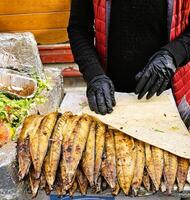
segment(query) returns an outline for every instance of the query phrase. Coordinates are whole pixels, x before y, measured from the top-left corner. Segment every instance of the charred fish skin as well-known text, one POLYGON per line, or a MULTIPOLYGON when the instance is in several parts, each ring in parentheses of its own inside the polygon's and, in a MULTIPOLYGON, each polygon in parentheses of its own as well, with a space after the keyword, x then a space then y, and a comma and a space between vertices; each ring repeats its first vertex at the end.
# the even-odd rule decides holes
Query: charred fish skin
POLYGON ((96 185, 94 185, 93 189, 92 187, 92 192, 97 194, 101 192, 102 190, 102 176, 99 176, 97 181, 96 185))
POLYGON ((66 189, 66 181, 67 183, 66 176, 66 169, 65 164, 63 160, 61 160, 60 163, 61 174, 62 184, 62 192, 63 190, 65 194, 67 190, 66 189))
POLYGON ((95 157, 94 174, 94 184, 96 185, 98 183, 98 179, 101 173, 100 171, 102 162, 102 157, 105 145, 105 137, 106 127, 102 122, 98 121, 97 122, 95 140, 95 157))
POLYGON ((150 191, 151 183, 150 182, 150 178, 148 173, 146 169, 146 167, 144 170, 143 177, 142 181, 145 188, 148 192, 150 191))
POLYGON ((145 144, 146 160, 146 167, 150 177, 155 187, 156 191, 158 191, 161 183, 161 179, 163 170, 164 160, 163 151, 156 147, 148 145, 150 144, 145 144))
POLYGON ((177 176, 178 190, 179 192, 183 192, 184 188, 187 178, 187 176, 189 168, 189 160, 184 158, 178 157, 178 163, 177 176))
POLYGON ((70 189, 69 188, 69 193, 70 197, 73 197, 75 193, 77 190, 78 185, 76 180, 75 180, 72 185, 70 189))
POLYGON ((133 178, 135 166, 136 158, 136 150, 134 142, 134 140, 130 137, 123 133, 118 131, 118 133, 116 130, 115 135, 115 143, 116 149, 117 167, 117 172, 119 184, 125 195, 128 195, 130 190, 131 185, 133 178))
POLYGON ((46 184, 44 190, 47 196, 49 196, 51 193, 51 191, 48 185, 49 184, 46 184))
POLYGON ((79 121, 72 134, 74 134, 74 139, 73 144, 72 146, 68 145, 66 149, 65 149, 67 153, 65 158, 66 162, 66 167, 67 185, 67 190, 72 185, 79 163, 82 157, 83 152, 85 148, 85 147, 89 132, 91 123, 92 122, 92 118, 87 115, 82 115, 79 121))
POLYGON ((144 143, 138 140, 134 140, 136 148, 136 162, 135 166, 136 166, 134 171, 134 175, 132 183, 132 189, 134 193, 134 194, 136 197, 141 186, 143 179, 143 175, 145 164, 145 150, 144 143))
POLYGON ((166 151, 164 151, 164 169, 163 173, 166 184, 166 186, 168 194, 171 194, 173 189, 176 178, 177 172, 177 168, 178 164, 177 160, 177 156, 174 155, 166 151))
POLYGON ((94 171, 95 153, 95 137, 96 127, 96 123, 97 122, 93 121, 90 127, 90 129, 87 141, 85 150, 83 154, 82 161, 82 168, 84 173, 88 180, 91 187, 95 186, 94 185, 94 171))
POLYGON ((82 195, 86 195, 87 194, 88 186, 88 180, 86 176, 84 175, 83 171, 79 168, 77 169, 76 178, 77 182, 79 187, 79 189, 82 195))
POLYGON ((44 172, 41 173, 40 182, 40 188, 41 190, 45 188, 46 184, 46 180, 44 172))
POLYGON ((161 184, 161 180, 163 172, 164 164, 164 157, 163 150, 156 147, 152 146, 152 153, 154 161, 155 175, 156 181, 156 185, 154 185, 157 192, 159 189, 161 184))
POLYGON ((117 176, 116 163, 116 159, 115 144, 113 130, 109 129, 110 130, 107 130, 105 138, 105 156, 106 156, 105 160, 102 161, 102 169, 101 171, 102 175, 107 182, 111 189, 114 190, 115 186, 116 188, 117 180, 117 176))
POLYGON ((66 125, 67 119, 73 114, 70 112, 66 112, 59 118, 55 126, 53 133, 52 132, 51 143, 50 148, 45 159, 45 174, 47 182, 50 188, 53 186, 55 180, 56 174, 60 159, 61 153, 62 137, 63 137, 62 133, 66 125))
POLYGON ((66 195, 66 192, 63 187, 63 181, 62 180, 60 168, 59 167, 57 174, 55 182, 55 189, 58 196, 61 197, 66 195))
POLYGON ((40 178, 38 179, 34 179, 35 174, 34 169, 31 169, 29 173, 29 179, 30 187, 32 194, 32 198, 35 198, 37 195, 40 185, 40 178))
POLYGON ((17 149, 17 154, 19 166, 19 170, 18 174, 19 180, 21 180, 28 174, 30 167, 32 160, 31 162, 31 157, 29 147, 29 137, 36 132, 43 118, 43 116, 37 115, 32 115, 30 116, 25 118, 22 129, 19 135, 17 149))
POLYGON ((51 136, 53 129, 57 120, 58 113, 56 112, 52 112, 54 113, 47 114, 44 118, 38 130, 34 136, 35 137, 31 138, 31 142, 30 146, 31 152, 32 160, 34 167, 36 175, 35 176, 37 180, 40 176, 41 170, 43 163, 45 157, 48 149, 49 140, 51 136))
POLYGON ((149 175, 149 176, 153 182, 154 184, 155 186, 156 184, 155 170, 154 165, 153 158, 152 154, 151 147, 149 144, 145 144, 145 148, 146 162, 146 168, 149 175))
POLYGON ((115 187, 113 191, 112 190, 112 195, 115 196, 117 196, 118 195, 120 191, 120 187, 118 182, 117 182, 115 187))
POLYGON ((66 154, 67 154, 66 150, 68 147, 68 145, 69 143, 71 147, 73 144, 73 134, 72 134, 80 118, 81 117, 74 116, 70 116, 67 120, 66 126, 65 126, 63 131, 62 134, 62 143, 61 150, 62 154, 60 164, 61 171, 61 175, 63 183, 63 187, 62 189, 66 192, 67 181, 66 172, 66 154))
POLYGON ((18 175, 19 179, 19 181, 23 180, 23 179, 29 172, 29 171, 31 164, 31 158, 29 150, 29 137, 28 135, 24 142, 18 142, 18 147, 17 145, 18 154, 17 152, 18 157, 19 169, 18 175))

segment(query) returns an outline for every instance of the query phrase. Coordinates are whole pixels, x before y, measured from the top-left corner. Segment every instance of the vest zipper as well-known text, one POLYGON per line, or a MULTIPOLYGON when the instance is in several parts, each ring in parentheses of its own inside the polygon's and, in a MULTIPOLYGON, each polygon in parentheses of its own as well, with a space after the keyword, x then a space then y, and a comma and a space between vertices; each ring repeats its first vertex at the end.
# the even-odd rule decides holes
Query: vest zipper
POLYGON ((171 32, 172 20, 173 15, 173 11, 174 1, 176 0, 167 0, 167 6, 168 4, 167 9, 167 27, 168 37, 168 41, 170 41, 171 32))

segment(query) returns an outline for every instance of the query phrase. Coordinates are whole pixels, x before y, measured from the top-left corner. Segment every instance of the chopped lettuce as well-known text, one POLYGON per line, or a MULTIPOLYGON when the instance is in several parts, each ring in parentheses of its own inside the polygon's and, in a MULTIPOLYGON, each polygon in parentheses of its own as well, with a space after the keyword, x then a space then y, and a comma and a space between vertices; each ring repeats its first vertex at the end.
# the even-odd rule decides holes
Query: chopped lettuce
POLYGON ((43 104, 46 100, 46 98, 42 95, 42 91, 49 88, 48 85, 48 83, 39 79, 37 79, 38 85, 38 89, 34 97, 30 99, 16 99, 5 94, 0 92, 0 120, 2 120, 8 122, 11 126, 11 127, 15 129, 22 123, 24 119, 27 115, 30 108, 35 104, 43 104))

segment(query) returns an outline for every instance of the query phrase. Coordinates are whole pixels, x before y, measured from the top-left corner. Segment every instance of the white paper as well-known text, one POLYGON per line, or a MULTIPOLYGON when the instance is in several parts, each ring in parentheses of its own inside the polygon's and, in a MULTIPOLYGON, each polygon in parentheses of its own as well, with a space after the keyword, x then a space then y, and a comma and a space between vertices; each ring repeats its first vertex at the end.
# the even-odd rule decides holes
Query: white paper
POLYGON ((86 113, 96 117, 106 124, 111 126, 135 138, 170 152, 181 157, 190 159, 190 135, 181 118, 178 111, 171 90, 165 92, 159 97, 154 97, 149 100, 144 99, 140 100, 137 99, 136 95, 132 94, 120 93, 116 93, 116 100, 117 104, 112 113, 104 116, 96 114, 89 109, 85 95, 86 94, 82 92, 78 93, 68 93, 61 106, 61 112, 70 111, 74 113, 86 113))

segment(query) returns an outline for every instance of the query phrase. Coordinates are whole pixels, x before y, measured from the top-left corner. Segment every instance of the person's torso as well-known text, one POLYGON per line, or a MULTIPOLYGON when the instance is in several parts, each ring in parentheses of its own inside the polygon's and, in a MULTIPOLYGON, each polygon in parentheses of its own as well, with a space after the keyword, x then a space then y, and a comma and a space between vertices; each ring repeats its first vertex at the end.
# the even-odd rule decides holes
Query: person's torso
POLYGON ((136 86, 135 75, 144 68, 147 63, 149 58, 157 51, 163 46, 167 43, 167 4, 166 0, 112 0, 110 22, 108 46, 108 74, 113 81, 117 91, 129 92, 133 92, 136 86))

